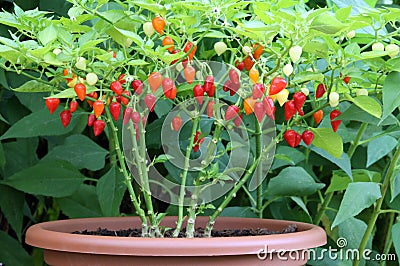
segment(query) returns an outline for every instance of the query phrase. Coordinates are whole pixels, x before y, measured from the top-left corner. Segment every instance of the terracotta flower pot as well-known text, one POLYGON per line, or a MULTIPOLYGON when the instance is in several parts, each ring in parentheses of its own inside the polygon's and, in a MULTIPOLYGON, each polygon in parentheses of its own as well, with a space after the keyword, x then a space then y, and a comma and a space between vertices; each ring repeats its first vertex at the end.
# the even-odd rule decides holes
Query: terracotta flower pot
MULTIPOLYGON (((35 224, 27 230, 26 243, 44 249, 45 261, 50 265, 231 265, 265 265, 267 260, 273 265, 303 265, 308 261, 305 250, 326 244, 326 234, 320 227, 310 224, 288 221, 248 218, 241 218, 221 217, 217 219, 214 229, 268 228, 270 230, 281 230, 289 224, 297 224, 298 232, 286 234, 261 236, 237 237, 217 237, 213 238, 177 239, 166 238, 162 239, 127 237, 94 236, 73 234, 69 232, 84 230, 95 230, 101 227, 111 230, 126 229, 141 226, 140 220, 136 217, 121 217, 117 218, 97 218, 65 220, 35 224)), ((162 226, 173 227, 177 217, 167 217, 163 219, 162 226)), ((208 217, 199 217, 196 226, 205 226, 208 217)))

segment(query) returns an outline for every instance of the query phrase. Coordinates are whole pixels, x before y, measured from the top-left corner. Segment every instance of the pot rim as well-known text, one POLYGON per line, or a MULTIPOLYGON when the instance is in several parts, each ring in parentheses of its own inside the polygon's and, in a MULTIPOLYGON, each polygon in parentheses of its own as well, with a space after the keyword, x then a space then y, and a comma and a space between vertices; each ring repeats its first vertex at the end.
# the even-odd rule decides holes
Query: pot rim
MULTIPOLYGON (((152 238, 103 236, 72 234, 69 232, 84 230, 95 230, 99 227, 124 229, 131 228, 140 225, 140 219, 136 217, 104 217, 96 218, 71 219, 40 223, 32 226, 28 230, 26 236, 26 243, 44 249, 71 252, 118 255, 145 256, 214 256, 244 254, 258 254, 261 250, 268 249, 269 253, 274 250, 275 252, 299 250, 304 250, 326 244, 326 234, 324 230, 316 225, 292 221, 252 218, 220 217, 216 220, 215 228, 226 228, 234 229, 247 228, 260 228, 265 227, 269 228, 284 227, 290 224, 296 224, 299 231, 293 233, 257 236, 224 237, 198 238, 189 239, 185 238, 152 238)), ((174 224, 176 217, 169 216, 164 218, 162 224, 174 224)), ((208 217, 199 216, 197 222, 202 225, 206 223, 208 217)))

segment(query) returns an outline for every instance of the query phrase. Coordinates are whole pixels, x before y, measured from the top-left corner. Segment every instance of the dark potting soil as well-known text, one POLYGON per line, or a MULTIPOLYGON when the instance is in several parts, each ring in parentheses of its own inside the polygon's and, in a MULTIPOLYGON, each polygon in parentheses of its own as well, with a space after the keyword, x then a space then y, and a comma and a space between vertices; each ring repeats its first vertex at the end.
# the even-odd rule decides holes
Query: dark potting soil
MULTIPOLYGON (((264 228, 252 229, 230 229, 216 230, 212 230, 212 237, 227 237, 250 236, 268 235, 277 234, 283 234, 297 232, 298 230, 297 225, 291 224, 279 231, 272 231, 264 228)), ((73 232, 73 234, 93 235, 104 236, 109 236, 132 237, 141 237, 141 229, 129 229, 113 230, 109 230, 105 228, 99 228, 95 231, 90 231, 86 230, 73 232)), ((199 238, 203 237, 204 229, 198 227, 195 232, 195 237, 199 238)), ((168 230, 164 233, 164 237, 168 238, 172 237, 173 229, 168 230)), ((185 238, 185 230, 182 230, 178 238, 185 238)))

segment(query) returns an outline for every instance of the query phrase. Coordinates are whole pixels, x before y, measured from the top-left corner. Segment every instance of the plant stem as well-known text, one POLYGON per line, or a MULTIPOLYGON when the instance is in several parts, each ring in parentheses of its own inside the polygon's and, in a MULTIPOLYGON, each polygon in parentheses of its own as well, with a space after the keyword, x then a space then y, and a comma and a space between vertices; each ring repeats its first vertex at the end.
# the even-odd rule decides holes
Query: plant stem
MULTIPOLYGON (((109 144, 110 160, 110 164, 114 166, 117 166, 117 156, 115 152, 117 149, 116 143, 115 142, 114 137, 110 137, 109 140, 109 144)), ((111 127, 109 127, 109 135, 112 136, 112 132, 113 128, 111 127)))
POLYGON ((149 185, 149 180, 146 163, 146 151, 145 134, 145 130, 142 123, 140 122, 138 123, 139 129, 139 141, 140 139, 139 146, 140 160, 138 168, 142 167, 142 172, 143 182, 141 185, 143 188, 143 195, 145 202, 151 226, 150 234, 159 237, 163 236, 162 235, 159 230, 158 223, 157 219, 156 219, 152 201, 152 197, 149 185))
MULTIPOLYGON (((192 195, 192 197, 190 205, 188 209, 188 218, 186 232, 186 237, 190 238, 194 237, 194 229, 196 216, 196 212, 198 201, 199 196, 201 192, 199 185, 200 185, 200 179, 202 178, 198 178, 199 182, 195 182, 195 189, 192 195)), ((205 158, 203 162, 201 163, 205 166, 208 166, 214 158, 213 155, 217 146, 218 140, 223 127, 222 124, 217 123, 211 142, 209 144, 205 158)))
POLYGON ((314 224, 317 225, 319 224, 330 202, 334 194, 333 192, 328 192, 325 197, 321 207, 318 212, 314 220, 314 224))
MULTIPOLYGON (((378 216, 379 216, 384 199, 388 188, 390 183, 391 176, 392 176, 400 156, 400 145, 398 145, 397 149, 391 161, 390 161, 388 169, 384 177, 384 180, 381 189, 381 196, 376 202, 374 210, 370 219, 368 225, 361 242, 358 250, 359 254, 363 254, 365 248, 367 244, 369 237, 370 237, 377 220, 378 216)), ((360 262, 360 258, 356 259, 353 263, 353 266, 358 266, 360 262)))
POLYGON ((193 147, 194 138, 198 127, 199 125, 199 117, 195 117, 197 118, 194 118, 191 135, 188 145, 186 149, 184 168, 182 174, 182 178, 180 190, 180 195, 178 201, 178 218, 175 231, 174 230, 173 237, 178 237, 179 234, 182 228, 183 219, 183 215, 185 192, 187 175, 189 167, 190 159, 190 154, 193 147))
POLYGON ((128 173, 122 152, 120 146, 117 133, 118 130, 112 121, 112 117, 108 108, 105 108, 107 119, 108 124, 110 128, 110 138, 114 139, 115 150, 117 154, 118 159, 125 181, 130 197, 136 211, 140 218, 142 222, 142 236, 147 236, 148 230, 147 219, 144 211, 141 207, 138 199, 134 191, 132 184, 131 175, 128 173))
POLYGON ((268 152, 273 146, 275 142, 271 142, 267 147, 265 147, 259 157, 256 157, 249 169, 248 169, 246 174, 237 182, 236 182, 234 186, 219 206, 215 212, 211 215, 209 220, 205 228, 205 230, 204 235, 210 237, 212 229, 215 223, 216 218, 221 214, 223 210, 236 195, 239 189, 243 187, 243 186, 247 181, 250 176, 252 176, 256 168, 260 162, 263 155, 264 154, 268 152))
POLYGON ((248 170, 244 177, 240 179, 240 181, 236 183, 232 190, 231 190, 217 209, 210 217, 205 229, 204 235, 210 237, 212 229, 215 223, 216 218, 221 214, 223 210, 236 195, 237 191, 245 184, 247 180, 253 173, 253 172, 256 168, 259 162, 261 157, 258 157, 253 163, 251 167, 248 170))
MULTIPOLYGON (((262 166, 261 164, 257 167, 256 171, 257 185, 258 183, 257 192, 257 204, 256 209, 258 213, 259 218, 263 218, 263 211, 262 207, 263 203, 263 187, 261 182, 262 176, 261 178, 262 172, 262 166)), ((262 143, 261 138, 261 127, 258 121, 256 116, 254 116, 255 130, 256 151, 256 158, 259 158, 261 155, 261 147, 262 143)))
MULTIPOLYGON (((347 153, 349 158, 351 159, 356 149, 359 145, 362 137, 368 125, 367 123, 362 123, 356 136, 355 140, 351 145, 347 153)), ((329 204, 332 199, 334 192, 330 192, 328 193, 327 193, 321 207, 318 212, 314 220, 314 224, 318 225, 320 222, 324 214, 327 209, 329 204)))
MULTIPOLYGON (((383 253, 385 255, 387 255, 389 252, 392 245, 392 237, 391 232, 395 217, 395 213, 390 213, 389 216, 389 221, 387 226, 387 230, 385 238, 386 239, 384 248, 383 253)), ((380 266, 382 266, 386 265, 386 261, 381 259, 380 266)))
POLYGON ((188 209, 188 218, 186 230, 186 237, 189 238, 193 238, 194 236, 195 227, 196 215, 196 211, 197 207, 200 188, 199 184, 196 184, 195 182, 195 187, 194 191, 192 195, 191 203, 188 209))
POLYGON ((347 153, 350 159, 351 159, 354 154, 354 153, 356 149, 360 143, 362 136, 364 133, 368 125, 368 124, 364 122, 360 127, 355 139, 355 140, 351 145, 347 153))

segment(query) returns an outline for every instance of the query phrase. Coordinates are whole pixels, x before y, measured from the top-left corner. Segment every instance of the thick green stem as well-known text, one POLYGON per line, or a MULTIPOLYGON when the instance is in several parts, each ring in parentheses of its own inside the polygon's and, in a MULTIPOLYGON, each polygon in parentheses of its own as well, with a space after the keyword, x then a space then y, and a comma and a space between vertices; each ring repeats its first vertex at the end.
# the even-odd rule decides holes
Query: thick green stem
MULTIPOLYGON (((196 212, 199 196, 201 192, 200 186, 201 178, 201 176, 195 184, 195 189, 192 195, 191 203, 188 210, 188 219, 187 224, 186 235, 189 239, 190 238, 194 237, 195 226, 196 212)), ((221 124, 217 124, 211 141, 209 144, 207 151, 203 164, 207 166, 209 165, 214 158, 213 154, 214 154, 216 147, 217 142, 218 144, 219 137, 223 127, 221 124)))
MULTIPOLYGON (((109 144, 110 160, 110 164, 114 166, 117 166, 117 155, 115 151, 117 150, 117 147, 114 139, 115 138, 111 137, 109 139, 109 144)), ((109 129, 110 137, 112 134, 111 130, 112 131, 113 130, 111 126, 109 129)))
POLYGON ((197 129, 199 125, 199 121, 200 117, 196 117, 193 122, 192 130, 191 135, 188 146, 187 145, 185 157, 184 167, 181 178, 182 178, 181 182, 180 193, 178 201, 178 218, 175 231, 174 230, 173 237, 178 237, 179 234, 182 228, 183 220, 184 200, 186 192, 185 193, 186 187, 186 181, 189 167, 190 159, 190 154, 193 147, 194 138, 197 131, 197 129))
MULTIPOLYGON (((378 217, 381 211, 382 204, 383 204, 386 193, 390 183, 391 176, 392 176, 400 156, 400 145, 398 145, 397 149, 391 161, 390 161, 388 169, 384 177, 383 183, 381 189, 381 196, 377 201, 375 205, 375 207, 370 219, 368 225, 361 242, 358 250, 359 254, 363 254, 364 250, 375 226, 378 217)), ((357 260, 357 257, 353 263, 353 266, 358 266, 360 262, 360 261, 359 257, 357 260)))
POLYGON ((118 129, 114 124, 112 120, 112 117, 109 110, 106 107, 105 112, 106 110, 107 121, 110 128, 110 138, 112 138, 115 146, 115 150, 117 154, 117 156, 125 181, 130 197, 136 211, 140 218, 142 222, 142 236, 147 236, 148 230, 147 218, 144 211, 141 207, 138 199, 132 185, 132 179, 130 174, 128 173, 122 152, 120 146, 117 133, 118 129))
POLYGON ((146 161, 146 151, 145 134, 145 130, 142 123, 138 122, 139 130, 139 140, 140 138, 139 147, 139 151, 140 155, 138 168, 141 168, 142 175, 143 181, 141 185, 143 189, 143 195, 145 202, 151 226, 150 231, 151 235, 154 236, 161 237, 162 235, 159 230, 158 224, 153 207, 151 191, 150 191, 148 174, 147 170, 146 161))
MULTIPOLYGON (((259 216, 259 218, 263 218, 263 211, 262 207, 263 203, 263 187, 261 183, 262 175, 262 165, 260 164, 256 170, 257 184, 259 184, 257 188, 257 204, 256 208, 259 216)), ((254 117, 255 127, 255 131, 256 151, 256 158, 259 158, 261 154, 261 148, 262 143, 261 134, 261 126, 258 122, 258 121, 255 115, 254 117)))
POLYGON ((215 223, 216 218, 219 216, 233 198, 236 197, 236 194, 241 187, 245 184, 247 180, 253 173, 257 166, 260 161, 260 157, 258 157, 253 163, 251 167, 248 170, 244 177, 240 179, 240 181, 236 183, 232 190, 231 190, 217 209, 210 217, 205 229, 204 235, 210 237, 212 229, 215 223))
POLYGON ((193 238, 194 236, 195 229, 196 213, 198 201, 199 194, 200 192, 200 188, 199 184, 195 184, 195 188, 193 193, 192 196, 191 203, 188 209, 188 217, 186 229, 186 237, 189 238, 193 238))

